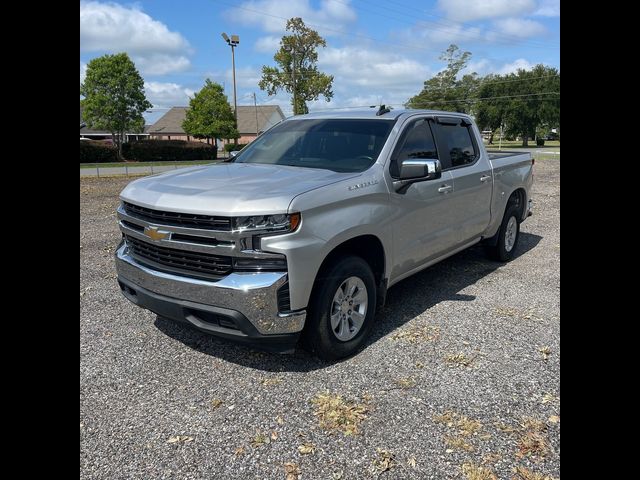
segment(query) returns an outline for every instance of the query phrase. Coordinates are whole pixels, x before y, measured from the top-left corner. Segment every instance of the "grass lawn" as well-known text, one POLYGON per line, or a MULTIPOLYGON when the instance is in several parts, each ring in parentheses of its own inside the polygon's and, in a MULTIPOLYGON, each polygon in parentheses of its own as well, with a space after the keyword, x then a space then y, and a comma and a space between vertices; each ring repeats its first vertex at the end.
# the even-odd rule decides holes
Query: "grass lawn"
POLYGON ((115 167, 130 167, 157 166, 175 165, 179 166, 200 165, 218 162, 223 160, 223 158, 219 158, 216 160, 204 160, 182 161, 168 161, 146 162, 122 162, 100 163, 94 163, 80 164, 80 168, 90 168, 94 169, 97 167, 104 168, 115 167))
MULTIPOLYGON (((545 145, 542 147, 537 147, 535 141, 531 140, 530 139, 528 147, 522 147, 522 141, 508 141, 502 140, 502 149, 509 148, 509 149, 516 148, 538 148, 543 149, 549 147, 560 147, 560 141, 545 141, 545 145)), ((498 149, 500 144, 498 139, 494 138, 494 143, 491 145, 487 145, 486 141, 484 144, 487 149, 498 149)))

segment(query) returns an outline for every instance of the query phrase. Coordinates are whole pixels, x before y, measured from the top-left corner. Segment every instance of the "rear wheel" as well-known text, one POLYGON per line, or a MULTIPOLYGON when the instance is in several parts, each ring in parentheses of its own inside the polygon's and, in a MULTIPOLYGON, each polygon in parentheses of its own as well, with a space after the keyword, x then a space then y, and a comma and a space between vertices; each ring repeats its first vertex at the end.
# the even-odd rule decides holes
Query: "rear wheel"
POLYGON ((490 257, 497 261, 506 262, 512 259, 518 244, 520 229, 520 209, 518 205, 511 205, 505 213, 498 234, 498 239, 496 245, 487 248, 490 257))
POLYGON ((304 334, 305 343, 311 351, 324 360, 334 360, 352 355, 362 346, 372 327, 376 303, 376 292, 374 275, 368 263, 358 256, 346 256, 338 259, 321 273, 315 290, 304 334))

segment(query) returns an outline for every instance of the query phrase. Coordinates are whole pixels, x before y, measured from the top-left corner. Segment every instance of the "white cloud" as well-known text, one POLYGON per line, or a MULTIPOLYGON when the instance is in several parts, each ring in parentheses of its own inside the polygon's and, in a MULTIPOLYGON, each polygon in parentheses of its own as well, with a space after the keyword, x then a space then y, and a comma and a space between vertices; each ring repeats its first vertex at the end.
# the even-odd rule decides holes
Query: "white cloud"
POLYGON ((531 13, 537 6, 535 0, 475 0, 471 1, 467 0, 438 0, 438 7, 445 12, 449 19, 463 22, 483 19, 510 16, 516 16, 531 13))
POLYGON ((170 31, 166 25, 154 19, 145 13, 137 6, 127 7, 118 4, 91 1, 80 3, 80 52, 127 52, 144 73, 152 75, 184 70, 189 67, 190 62, 186 55, 191 53, 189 43, 180 33, 170 31))
POLYGON ((280 46, 281 37, 275 36, 264 36, 257 39, 254 45, 254 49, 259 52, 264 53, 275 54, 276 51, 279 50, 280 46))
POLYGON ((530 20, 514 18, 507 18, 494 21, 494 25, 500 33, 513 37, 525 38, 543 34, 547 32, 546 28, 538 22, 530 20))
POLYGON ((530 70, 535 66, 525 59, 521 58, 509 63, 508 63, 499 68, 496 73, 504 75, 504 74, 515 73, 518 69, 530 70))
POLYGON ((193 96, 195 91, 175 83, 150 81, 145 83, 145 93, 149 101, 157 108, 180 106, 187 106, 189 102, 189 97, 193 96))
POLYGON ((86 63, 80 61, 80 83, 83 83, 86 77, 86 73, 87 67, 86 63))
POLYGON ((462 76, 467 74, 476 73, 480 76, 483 76, 489 73, 492 73, 493 70, 491 62, 487 59, 481 59, 476 61, 470 61, 465 68, 461 70, 459 76, 462 76))
POLYGON ((555 17, 560 15, 560 0, 542 0, 539 5, 538 9, 534 13, 534 15, 551 17, 555 17))
POLYGON ((416 85, 420 86, 429 75, 430 71, 426 65, 398 54, 382 54, 378 51, 356 46, 350 46, 342 48, 326 48, 319 52, 319 66, 321 70, 334 75, 336 79, 334 83, 342 85, 353 86, 374 90, 371 94, 376 96, 386 91, 393 90, 403 90, 416 85))
POLYGON ((408 45, 415 45, 425 48, 425 44, 419 45, 416 37, 427 42, 429 46, 436 45, 448 45, 452 43, 469 42, 477 42, 485 40, 482 30, 478 27, 470 27, 459 24, 453 25, 440 25, 435 28, 431 25, 418 23, 409 31, 405 32, 401 35, 404 43, 408 45))
POLYGON ((137 67, 147 75, 164 75, 169 73, 180 72, 186 70, 190 67, 190 62, 188 58, 184 56, 176 56, 158 53, 147 56, 137 57, 134 58, 137 67))
POLYGON ((286 19, 294 17, 301 17, 307 25, 316 30, 323 36, 329 36, 336 35, 335 30, 342 30, 347 25, 355 21, 357 17, 355 12, 348 4, 348 0, 341 2, 330 0, 322 0, 318 9, 314 9, 309 0, 286 1, 278 0, 250 0, 240 4, 238 8, 233 8, 224 12, 224 16, 229 20, 245 25, 257 25, 266 32, 281 34, 285 32, 286 19))

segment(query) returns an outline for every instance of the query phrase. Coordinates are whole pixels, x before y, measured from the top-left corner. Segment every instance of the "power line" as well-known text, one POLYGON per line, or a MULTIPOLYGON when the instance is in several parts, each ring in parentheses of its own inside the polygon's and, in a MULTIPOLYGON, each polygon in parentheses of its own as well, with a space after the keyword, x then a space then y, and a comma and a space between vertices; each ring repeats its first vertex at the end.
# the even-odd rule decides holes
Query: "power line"
MULTIPOLYGON (((540 76, 536 77, 522 78, 506 80, 495 81, 487 80, 489 81, 480 80, 477 85, 474 85, 474 87, 481 87, 485 85, 492 84, 500 84, 517 82, 537 80, 538 79, 560 77, 559 73, 554 75, 540 76)), ((427 91, 438 91, 455 90, 456 87, 440 87, 436 86, 431 88, 427 91)), ((432 79, 436 77, 432 77, 432 79)))
POLYGON ((466 99, 443 101, 419 102, 418 105, 440 104, 447 103, 476 103, 476 102, 493 100, 510 98, 527 97, 539 96, 552 95, 560 95, 560 92, 544 92, 540 93, 536 93, 515 95, 510 95, 489 97, 485 97, 473 99, 466 99))
MULTIPOLYGON (((560 95, 559 92, 544 92, 538 93, 491 97, 478 98, 474 99, 444 101, 422 102, 418 105, 428 105, 448 103, 474 103, 499 99, 522 97, 552 95, 560 95)), ((371 108, 371 105, 362 105, 358 106, 336 107, 330 107, 319 109, 314 109, 314 112, 330 110, 359 109, 371 108)), ((388 106, 400 106, 404 107, 405 103, 384 103, 388 106)))

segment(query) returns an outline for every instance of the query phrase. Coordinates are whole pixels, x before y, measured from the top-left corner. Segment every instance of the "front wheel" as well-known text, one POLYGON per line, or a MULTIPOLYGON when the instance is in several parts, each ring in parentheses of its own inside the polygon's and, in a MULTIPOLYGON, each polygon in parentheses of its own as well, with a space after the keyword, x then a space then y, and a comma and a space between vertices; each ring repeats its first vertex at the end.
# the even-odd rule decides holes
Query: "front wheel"
POLYGON ((517 205, 513 205, 506 210, 498 235, 498 240, 495 246, 488 247, 488 252, 491 258, 498 261, 507 262, 513 258, 518 243, 520 230, 520 209, 517 205))
POLYGON ((312 300, 304 336, 306 345, 320 358, 326 360, 335 360, 352 355, 362 346, 372 327, 376 303, 376 292, 374 275, 368 263, 358 256, 346 256, 338 259, 320 274, 312 300))

